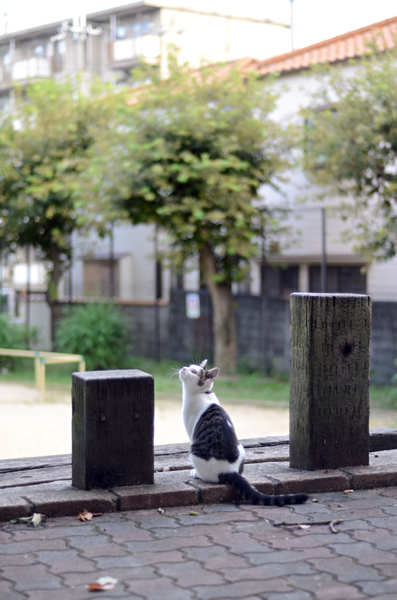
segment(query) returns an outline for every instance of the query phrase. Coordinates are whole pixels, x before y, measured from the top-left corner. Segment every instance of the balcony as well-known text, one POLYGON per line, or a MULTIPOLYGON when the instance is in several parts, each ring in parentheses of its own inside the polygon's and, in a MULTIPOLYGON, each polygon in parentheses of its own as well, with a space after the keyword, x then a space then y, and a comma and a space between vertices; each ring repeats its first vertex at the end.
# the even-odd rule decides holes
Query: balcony
POLYGON ((51 62, 49 58, 39 57, 32 57, 28 59, 16 61, 12 66, 12 81, 22 81, 34 78, 38 78, 51 77, 51 62))
POLYGON ((142 58, 151 63, 157 63, 160 55, 160 36, 151 34, 146 35, 122 39, 116 40, 109 43, 109 58, 113 69, 133 67, 142 58))

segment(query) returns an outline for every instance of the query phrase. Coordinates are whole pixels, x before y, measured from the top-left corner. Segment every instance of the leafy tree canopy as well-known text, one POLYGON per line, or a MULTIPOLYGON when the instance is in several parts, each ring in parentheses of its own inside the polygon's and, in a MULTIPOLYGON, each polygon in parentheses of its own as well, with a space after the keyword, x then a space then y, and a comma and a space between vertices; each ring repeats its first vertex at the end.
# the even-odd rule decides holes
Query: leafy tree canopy
MULTIPOLYGON (((219 366, 235 367, 235 344, 232 313, 231 284, 242 276, 244 264, 258 252, 258 242, 266 224, 269 238, 272 232, 280 233, 280 226, 275 216, 277 211, 268 205, 259 192, 264 185, 277 187, 283 172, 290 164, 290 152, 293 139, 292 130, 284 128, 271 117, 277 98, 269 80, 259 82, 253 74, 244 76, 234 68, 227 69, 208 67, 192 73, 186 66, 179 66, 173 56, 170 62, 170 77, 164 81, 151 74, 151 84, 135 88, 112 142, 112 155, 99 153, 99 186, 115 199, 120 209, 134 223, 151 222, 163 227, 168 233, 174 256, 181 263, 189 256, 199 253, 203 273, 212 298, 214 311, 215 354, 219 366)), ((146 77, 141 73, 137 77, 142 81, 146 77)))
POLYGON ((291 143, 291 131, 287 132, 269 116, 275 107, 276 96, 268 83, 258 82, 252 74, 245 78, 234 68, 221 77, 215 68, 204 68, 192 74, 186 66, 180 68, 173 59, 168 80, 162 80, 152 76, 152 84, 140 87, 124 115, 124 123, 111 165, 112 173, 106 175, 117 187, 118 204, 134 223, 155 221, 170 233, 174 248, 179 250, 181 259, 200 250, 205 244, 210 247, 217 264, 216 281, 221 282, 233 282, 240 277, 242 263, 256 254, 258 237, 265 223, 274 224, 274 216, 270 208, 259 197, 259 190, 263 184, 275 185, 288 164, 288 154, 291 143))
POLYGON ((358 250, 369 257, 385 259, 395 255, 397 242, 397 67, 396 52, 378 53, 374 51, 358 63, 352 64, 349 76, 343 68, 332 68, 320 76, 320 88, 312 97, 311 108, 303 111, 306 119, 305 166, 312 180, 325 187, 330 194, 350 197, 352 201, 347 202, 344 216, 353 215, 357 227, 354 232, 358 250))
POLYGON ((3 117, 0 139, 0 235, 5 246, 11 249, 17 245, 30 245, 41 250, 43 257, 50 264, 48 299, 50 303, 55 299, 57 286, 62 273, 71 259, 70 237, 73 232, 86 230, 93 222, 92 214, 87 211, 81 174, 86 171, 89 160, 89 151, 94 142, 97 130, 107 126, 112 108, 111 96, 106 100, 103 96, 103 89, 94 86, 89 94, 82 94, 79 80, 62 82, 47 79, 30 85, 25 89, 15 89, 15 100, 9 113, 3 117))

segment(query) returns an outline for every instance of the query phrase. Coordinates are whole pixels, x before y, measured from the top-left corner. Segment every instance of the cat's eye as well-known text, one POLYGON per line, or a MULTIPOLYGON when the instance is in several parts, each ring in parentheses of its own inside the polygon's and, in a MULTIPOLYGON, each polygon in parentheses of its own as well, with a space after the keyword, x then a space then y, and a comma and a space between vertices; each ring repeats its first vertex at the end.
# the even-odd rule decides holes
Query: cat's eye
POLYGON ((191 371, 192 373, 197 375, 197 371, 192 369, 191 371))

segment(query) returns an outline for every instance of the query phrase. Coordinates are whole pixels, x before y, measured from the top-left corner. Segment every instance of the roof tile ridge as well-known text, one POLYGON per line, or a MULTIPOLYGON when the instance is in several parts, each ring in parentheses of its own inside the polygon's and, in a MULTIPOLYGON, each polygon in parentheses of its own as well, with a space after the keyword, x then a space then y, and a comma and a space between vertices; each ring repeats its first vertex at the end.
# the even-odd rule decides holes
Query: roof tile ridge
POLYGON ((393 23, 397 23, 397 14, 396 16, 353 30, 344 33, 334 37, 300 48, 278 55, 273 56, 259 61, 261 66, 264 67, 273 63, 280 62, 290 58, 328 46, 347 39, 356 37, 358 35, 364 35, 366 32, 371 33, 393 23))

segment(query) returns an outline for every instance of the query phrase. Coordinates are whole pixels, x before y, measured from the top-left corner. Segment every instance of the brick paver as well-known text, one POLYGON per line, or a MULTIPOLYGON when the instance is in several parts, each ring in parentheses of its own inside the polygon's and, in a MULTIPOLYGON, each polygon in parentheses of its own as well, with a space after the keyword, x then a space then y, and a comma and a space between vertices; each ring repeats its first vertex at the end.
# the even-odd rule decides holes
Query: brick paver
POLYGON ((49 518, 36 529, 21 523, 4 522, 0 526, 0 598, 6 600, 77 600, 125 598, 136 600, 232 600, 357 600, 365 598, 380 600, 397 600, 397 488, 381 488, 375 490, 316 494, 307 504, 295 507, 257 507, 228 504, 170 507, 163 510, 151 509, 104 514, 87 522, 79 522, 76 516, 49 518), (110 576, 118 580, 113 590, 94 594, 84 587, 102 576, 110 576))

